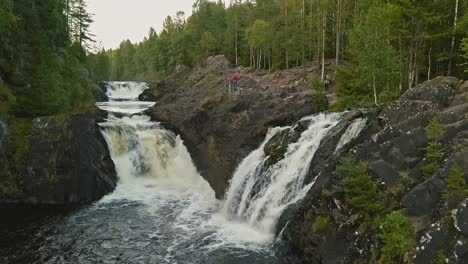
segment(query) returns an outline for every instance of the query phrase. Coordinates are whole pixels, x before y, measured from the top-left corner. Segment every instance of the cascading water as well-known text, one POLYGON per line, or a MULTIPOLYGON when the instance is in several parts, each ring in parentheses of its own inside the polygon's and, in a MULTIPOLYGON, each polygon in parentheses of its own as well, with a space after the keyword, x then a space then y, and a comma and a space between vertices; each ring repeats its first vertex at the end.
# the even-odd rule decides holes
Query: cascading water
POLYGON ((367 118, 359 118, 355 120, 350 124, 345 132, 340 139, 335 149, 335 153, 336 153, 355 138, 359 136, 360 132, 363 130, 366 125, 367 121, 367 118))
POLYGON ((289 127, 271 129, 262 145, 242 161, 234 175, 225 201, 217 201, 213 191, 204 179, 199 175, 181 138, 141 113, 156 103, 137 101, 138 95, 146 89, 147 85, 143 83, 109 82, 107 86, 108 101, 96 105, 109 113, 106 121, 100 124, 102 133, 108 144, 119 180, 116 190, 90 207, 80 209, 61 221, 43 227, 27 248, 19 251, 17 257, 12 257, 13 263, 27 253, 27 263, 153 263, 169 264, 202 263, 292 263, 290 258, 283 255, 285 245, 274 239, 274 225, 286 206, 304 197, 313 183, 304 186, 304 179, 311 161, 322 139, 340 121, 340 114, 321 114, 305 118, 300 123, 305 125, 305 129, 294 143, 290 143, 283 159, 273 165, 268 165, 263 148, 270 138, 282 130, 295 130, 289 127))
POLYGON ((265 232, 273 233, 276 222, 283 210, 290 204, 302 199, 314 183, 304 186, 304 179, 306 175, 311 161, 323 138, 331 128, 338 124, 341 114, 321 114, 305 118, 299 123, 308 123, 308 128, 301 135, 298 141, 289 145, 284 158, 277 163, 269 167, 266 162, 269 157, 265 155, 263 148, 274 134, 290 127, 277 128, 270 130, 263 144, 253 152, 241 163, 233 177, 224 207, 224 211, 230 216, 248 223, 265 232))

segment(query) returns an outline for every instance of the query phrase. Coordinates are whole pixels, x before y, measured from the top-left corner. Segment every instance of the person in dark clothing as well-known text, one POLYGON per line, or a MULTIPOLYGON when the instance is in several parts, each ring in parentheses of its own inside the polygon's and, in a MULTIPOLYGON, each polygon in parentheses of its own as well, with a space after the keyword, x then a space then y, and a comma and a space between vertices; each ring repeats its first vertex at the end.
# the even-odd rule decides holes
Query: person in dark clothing
POLYGON ((238 83, 239 79, 237 75, 234 75, 232 79, 232 89, 234 93, 237 92, 238 88, 238 83))
POLYGON ((331 76, 327 73, 324 78, 324 82, 323 80, 325 86, 325 90, 328 91, 331 83, 331 76))

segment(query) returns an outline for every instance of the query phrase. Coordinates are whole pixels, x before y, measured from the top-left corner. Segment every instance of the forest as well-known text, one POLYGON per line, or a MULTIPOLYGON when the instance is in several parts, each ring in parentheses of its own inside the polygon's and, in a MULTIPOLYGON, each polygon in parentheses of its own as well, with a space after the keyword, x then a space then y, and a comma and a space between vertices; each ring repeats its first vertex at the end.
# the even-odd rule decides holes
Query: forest
POLYGON ((92 36, 89 32, 89 27, 92 22, 92 16, 86 12, 86 0, 0 0, 0 118, 8 113, 15 116, 30 117, 75 111, 88 107, 93 101, 93 78, 88 61, 87 54, 93 44, 92 36))
POLYGON ((338 92, 342 106, 349 106, 358 103, 378 104, 395 98, 407 89, 427 80, 441 75, 446 76, 466 77, 466 61, 468 57, 468 2, 457 0, 420 1, 408 0, 271 0, 216 2, 205 0, 196 0, 193 12, 188 18, 182 11, 166 18, 161 32, 150 29, 148 35, 142 42, 135 44, 124 40, 118 49, 100 52, 91 56, 95 70, 101 79, 124 80, 153 80, 163 78, 172 72, 178 64, 193 66, 210 56, 224 54, 234 66, 253 67, 257 69, 276 70, 302 66, 318 65, 323 79, 326 65, 333 65, 333 78, 339 81, 338 92))
POLYGON ((151 27, 147 37, 139 43, 123 41, 117 49, 97 52, 91 52, 96 45, 89 30, 93 15, 86 13, 86 0, 0 0, 0 116, 10 113, 19 116, 35 116, 74 111, 92 104, 96 80, 156 80, 166 77, 180 64, 193 66, 201 62, 209 56, 223 54, 228 58, 233 66, 253 67, 259 70, 279 70, 295 67, 315 65, 319 67, 323 79, 326 70, 334 65, 332 75, 339 85, 335 88, 343 107, 361 103, 378 104, 395 98, 407 89, 436 76, 447 75, 465 78, 468 58, 468 2, 457 0, 420 1, 410 0, 293 0, 220 1, 196 0, 191 16, 180 12, 165 19, 162 31, 158 32, 151 27))

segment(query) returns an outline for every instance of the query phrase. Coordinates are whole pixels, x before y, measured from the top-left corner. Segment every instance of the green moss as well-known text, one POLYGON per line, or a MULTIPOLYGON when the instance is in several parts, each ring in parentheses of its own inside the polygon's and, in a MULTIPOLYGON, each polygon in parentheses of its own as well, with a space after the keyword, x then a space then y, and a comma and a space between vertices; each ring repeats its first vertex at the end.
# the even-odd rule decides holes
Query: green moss
POLYGON ((330 226, 331 222, 331 217, 328 215, 319 215, 315 220, 315 221, 312 226, 313 232, 316 233, 321 233, 323 232, 330 226))
POLYGON ((219 157, 220 157, 219 153, 217 149, 216 142, 215 144, 214 140, 210 140, 209 144, 208 145, 208 154, 212 160, 217 161, 219 161, 219 157))
POLYGON ((273 136, 265 146, 264 148, 264 152, 266 156, 270 156, 266 162, 268 167, 275 164, 284 158, 286 152, 287 152, 289 140, 289 131, 290 130, 286 129, 282 131, 273 136))

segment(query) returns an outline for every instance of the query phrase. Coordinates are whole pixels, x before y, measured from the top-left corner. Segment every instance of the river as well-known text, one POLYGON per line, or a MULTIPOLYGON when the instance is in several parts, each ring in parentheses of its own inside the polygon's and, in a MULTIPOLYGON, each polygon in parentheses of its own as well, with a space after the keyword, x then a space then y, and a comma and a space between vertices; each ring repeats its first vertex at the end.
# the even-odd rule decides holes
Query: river
POLYGON ((216 200, 214 193, 207 182, 199 175, 181 138, 141 113, 148 108, 154 106, 156 102, 139 102, 137 98, 147 87, 145 83, 113 82, 108 84, 109 102, 101 102, 96 105, 109 113, 106 121, 100 124, 103 135, 107 142, 114 162, 119 180, 116 190, 92 205, 75 208, 35 208, 12 206, 4 208, 3 212, 10 216, 8 220, 2 219, 0 259, 4 263, 166 263, 174 264, 197 263, 229 264, 260 263, 297 263, 295 259, 287 255, 286 244, 274 236, 277 221, 283 210, 290 204, 303 198, 313 183, 304 186, 303 182, 310 162, 322 139, 340 119, 340 114, 321 114, 303 119, 308 122, 308 128, 296 143, 290 145, 284 159, 274 166, 266 168, 263 164, 267 158, 263 152, 263 145, 277 132, 291 127, 271 129, 262 145, 242 161, 234 175, 225 201, 216 200))

